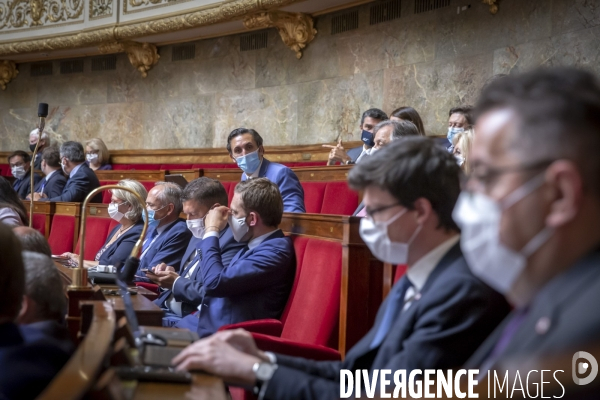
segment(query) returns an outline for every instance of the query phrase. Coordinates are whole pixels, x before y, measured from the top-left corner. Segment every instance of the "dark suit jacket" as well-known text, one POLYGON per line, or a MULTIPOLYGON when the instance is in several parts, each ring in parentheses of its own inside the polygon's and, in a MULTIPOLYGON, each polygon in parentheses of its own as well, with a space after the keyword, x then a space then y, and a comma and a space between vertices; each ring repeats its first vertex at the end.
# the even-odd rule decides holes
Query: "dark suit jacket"
POLYGON ((201 275, 204 298, 199 314, 198 331, 200 337, 204 337, 213 333, 224 325, 257 319, 280 318, 289 296, 295 275, 295 253, 291 239, 285 236, 281 230, 277 230, 256 247, 243 253, 246 247, 239 251, 228 266, 224 265, 218 238, 210 237, 203 240, 200 245, 203 256, 201 275))
MULTIPOLYGON (((192 235, 187 226, 186 222, 182 219, 178 219, 166 228, 149 248, 141 260, 139 268, 136 275, 141 276, 145 276, 141 269, 150 269, 163 262, 168 265, 173 267, 177 270, 179 269, 187 246, 192 235)), ((150 237, 152 232, 148 231, 147 237, 150 237)))
POLYGON ((58 170, 52 174, 49 180, 46 180, 46 177, 43 178, 35 185, 34 190, 37 193, 41 192, 41 189, 44 184, 44 192, 48 198, 57 197, 61 195, 67 182, 67 178, 63 175, 62 170, 58 170))
MULTIPOLYGON (((106 265, 123 266, 126 260, 128 259, 135 244, 139 238, 143 228, 143 221, 141 218, 139 221, 121 236, 112 243, 110 247, 103 252, 99 260, 99 265, 106 265)), ((105 245, 121 226, 120 224, 115 226, 109 234, 105 243, 105 245)))
POLYGON ((23 400, 34 399, 51 381, 69 359, 69 355, 53 342, 49 340, 41 339, 26 343, 17 326, 12 323, 0 324, 0 365, 2 365, 2 372, 0 376, 0 399, 23 400))
POLYGON ((50 320, 46 320, 18 326, 26 343, 33 343, 42 340, 52 340, 62 349, 68 354, 72 354, 75 350, 75 346, 70 336, 68 329, 64 324, 60 324, 56 321, 50 320))
MULTIPOLYGON (((371 350, 370 345, 381 322, 389 299, 394 297, 391 292, 379 309, 374 326, 347 354, 344 362, 318 362, 296 357, 277 355, 278 368, 266 389, 266 399, 312 399, 339 398, 340 385, 339 380, 340 369, 367 369, 371 372, 375 369, 407 369, 407 375, 414 369, 448 369, 462 365, 479 345, 508 313, 509 307, 503 297, 476 278, 470 271, 457 242, 442 259, 431 273, 420 293, 420 299, 414 301, 408 309, 400 313, 381 345, 371 350)), ((399 291, 399 285, 395 285, 391 291, 399 291)))
POLYGON ((40 151, 39 148, 34 161, 34 169, 37 170, 41 170, 42 153, 43 149, 41 150, 40 151))
MULTIPOLYGON (((154 302, 161 307, 163 303, 173 292, 176 301, 182 302, 182 314, 185 316, 195 311, 200 304, 202 299, 202 285, 201 270, 203 266, 205 258, 203 256, 202 260, 196 268, 190 278, 184 278, 188 271, 193 265, 189 263, 184 270, 179 272, 181 277, 176 280, 172 290, 168 290, 162 293, 154 302)), ((246 242, 237 242, 228 226, 219 234, 219 246, 221 250, 221 258, 223 265, 228 266, 231 261, 238 252, 246 246, 246 242)), ((200 248, 202 240, 193 238, 183 259, 187 261, 194 253, 196 248, 200 248)))
MULTIPOLYGON (((83 202, 89 193, 100 186, 99 180, 94 173, 84 162, 74 175, 68 179, 61 195, 59 196, 39 199, 43 201, 62 202, 83 202)), ((98 193, 91 201, 95 203, 102 203, 102 193, 98 193)))
MULTIPOLYGON (((496 358, 496 362, 519 356, 529 359, 557 354, 567 351, 591 351, 585 346, 593 343, 597 344, 600 337, 600 314, 597 307, 600 302, 600 247, 578 261, 568 270, 557 276, 542 288, 531 303, 527 314, 503 352, 496 358), (538 322, 542 319, 547 319, 546 330, 538 328, 538 322)), ((489 337, 468 361, 467 368, 476 368, 488 363, 487 359, 501 336, 506 326, 514 316, 514 311, 489 337)))
POLYGON ((363 145, 361 145, 361 146, 349 149, 346 153, 351 158, 351 162, 354 163, 355 163, 362 152, 363 150, 363 145))
MULTIPOLYGON (((306 212, 304 202, 304 193, 303 188, 294 172, 289 168, 281 164, 271 162, 264 157, 259 172, 259 177, 265 177, 278 186, 283 200, 284 212, 291 212, 302 213, 306 212)), ((244 172, 242 175, 242 182, 248 178, 244 172)))
MULTIPOLYGON (((21 179, 13 181, 13 187, 21 199, 25 199, 30 192, 31 192, 30 187, 30 174, 29 172, 21 179)), ((40 175, 34 172, 34 187, 42 179, 40 175)))

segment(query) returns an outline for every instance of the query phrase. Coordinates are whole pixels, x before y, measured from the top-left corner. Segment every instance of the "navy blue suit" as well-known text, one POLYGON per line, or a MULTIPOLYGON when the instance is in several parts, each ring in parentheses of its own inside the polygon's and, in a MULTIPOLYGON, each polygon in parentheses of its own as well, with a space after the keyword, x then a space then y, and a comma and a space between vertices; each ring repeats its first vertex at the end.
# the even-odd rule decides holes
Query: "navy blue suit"
MULTIPOLYGON (((239 251, 228 266, 223 265, 218 237, 209 237, 201 241, 200 248, 204 257, 201 272, 203 299, 201 309, 198 313, 198 334, 202 338, 215 332, 223 325, 258 319, 279 319, 288 299, 295 275, 296 262, 292 240, 284 235, 281 230, 276 230, 261 243, 250 251, 247 247, 239 251)), ((196 318, 197 315, 189 315, 181 321, 191 318, 196 318)))
MULTIPOLYGON (((289 212, 302 213, 306 212, 304 202, 304 193, 303 188, 294 172, 289 168, 281 164, 271 162, 264 157, 259 172, 259 177, 265 177, 278 186, 283 200, 283 208, 284 212, 289 212)), ((248 179, 244 172, 242 175, 242 182, 248 179)))
POLYGON ((57 170, 51 175, 49 179, 45 177, 40 180, 34 187, 34 191, 39 194, 42 190, 43 185, 43 193, 49 198, 57 197, 61 195, 67 182, 67 178, 63 175, 62 170, 57 170))
MULTIPOLYGON (((61 195, 54 197, 42 198, 41 201, 64 202, 83 202, 89 193, 100 186, 99 181, 94 172, 84 163, 83 163, 74 175, 68 179, 61 195)), ((102 193, 98 193, 92 200, 93 203, 102 203, 102 193)))
MULTIPOLYGON (((470 271, 457 242, 446 254, 431 273, 420 292, 421 296, 413 301, 409 308, 399 314, 393 322, 387 334, 379 346, 371 349, 371 344, 382 321, 388 302, 401 289, 401 285, 396 284, 380 308, 373 327, 347 354, 343 362, 325 361, 319 362, 297 357, 291 357, 277 354, 278 368, 267 386, 265 399, 306 399, 339 398, 340 388, 340 369, 365 369, 371 372, 375 369, 407 370, 407 377, 413 369, 449 369, 461 366, 509 312, 509 307, 503 297, 476 278, 470 271)), ((402 305, 405 298, 400 297, 402 305)))
POLYGON ((20 324, 19 328, 26 343, 33 343, 42 340, 51 340, 67 353, 71 354, 75 351, 75 346, 65 325, 53 320, 47 320, 21 325, 20 324))
MULTIPOLYGON (((154 302, 161 307, 164 302, 172 293, 176 301, 182 302, 182 314, 185 316, 197 310, 202 300, 202 283, 201 272, 206 258, 203 257, 189 278, 184 277, 195 262, 190 262, 179 274, 181 277, 177 279, 172 289, 164 291, 154 302)), ((231 261, 238 252, 246 246, 245 242, 237 242, 233 237, 231 230, 228 226, 219 233, 219 246, 221 250, 221 260, 224 266, 228 266, 231 261)), ((187 261, 192 257, 196 250, 200 248, 201 239, 193 238, 183 259, 187 261)))
MULTIPOLYGON (((187 226, 185 220, 178 218, 175 222, 170 224, 156 239, 143 255, 140 264, 137 275, 142 276, 146 275, 140 270, 145 269, 151 269, 160 263, 164 263, 176 269, 180 269, 181 264, 184 254, 192 235, 187 226)), ((145 237, 149 238, 152 236, 152 228, 145 237)))
POLYGON ((362 144, 361 146, 349 149, 346 153, 351 159, 351 163, 355 163, 362 152, 364 148, 362 144))
MULTIPOLYGON (((30 170, 24 177, 20 179, 16 179, 13 183, 13 187, 21 199, 25 199, 30 192, 31 192, 30 187, 30 170)), ((34 172, 34 187, 42 179, 41 176, 34 172)))
POLYGON ((26 342, 16 325, 12 323, 0 324, 0 365, 2 365, 2 372, 0 376, 0 399, 22 400, 33 399, 41 393, 68 360, 70 355, 63 350, 52 341, 43 339, 26 342))
MULTIPOLYGON (((122 266, 129 257, 134 246, 137 241, 138 240, 143 229, 143 221, 140 219, 139 221, 111 244, 102 254, 99 260, 99 265, 107 265, 122 266)), ((109 234, 105 243, 106 244, 118 230, 123 225, 119 224, 113 228, 113 229, 109 234)))

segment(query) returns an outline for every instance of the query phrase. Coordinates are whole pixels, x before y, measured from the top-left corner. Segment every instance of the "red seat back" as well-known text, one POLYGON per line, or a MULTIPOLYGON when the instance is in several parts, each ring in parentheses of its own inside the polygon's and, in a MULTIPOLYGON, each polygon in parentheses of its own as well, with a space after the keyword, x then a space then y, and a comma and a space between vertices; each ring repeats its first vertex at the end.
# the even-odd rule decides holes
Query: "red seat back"
MULTIPOLYGON (((108 235, 110 226, 112 219, 101 217, 88 216, 85 236, 84 259, 87 260, 94 260, 97 253, 104 244, 108 235)), ((81 237, 80 235, 73 253, 79 254, 81 237)))
POLYGON ((58 255, 67 252, 72 252, 73 250, 75 227, 75 216, 59 215, 54 215, 51 226, 48 240, 53 254, 58 255))
MULTIPOLYGON (((105 204, 110 204, 112 195, 110 190, 106 190, 102 192, 102 203, 105 204)), ((118 182, 119 181, 110 180, 106 181, 100 181, 100 185, 102 186, 109 185, 117 184, 118 182)))
POLYGON ((322 182, 317 181, 313 182, 300 182, 304 190, 304 201, 307 214, 308 213, 313 213, 320 214, 322 209, 325 191, 328 182, 322 182))
POLYGON ((161 166, 161 164, 112 164, 113 170, 159 170, 161 166))
POLYGON ((327 185, 325 189, 321 211, 322 214, 352 215, 358 206, 359 203, 358 198, 358 193, 350 189, 346 181, 334 181, 332 182, 327 182, 327 185))
POLYGON ((192 165, 194 164, 161 164, 160 166, 160 170, 169 170, 173 169, 177 170, 192 169, 192 165))
POLYGON ((45 232, 46 226, 46 215, 44 214, 38 214, 34 213, 33 216, 32 227, 37 230, 43 235, 45 236, 46 234, 46 230, 45 232))
POLYGON ((306 247, 308 243, 308 238, 300 236, 291 236, 293 243, 295 252, 296 262, 296 269, 294 281, 287 304, 282 314, 281 319, 282 323, 285 324, 287 318, 297 289, 304 258, 306 247))
POLYGON ((407 269, 407 265, 406 264, 402 264, 397 266, 396 265, 396 269, 393 282, 394 284, 405 274, 407 269))

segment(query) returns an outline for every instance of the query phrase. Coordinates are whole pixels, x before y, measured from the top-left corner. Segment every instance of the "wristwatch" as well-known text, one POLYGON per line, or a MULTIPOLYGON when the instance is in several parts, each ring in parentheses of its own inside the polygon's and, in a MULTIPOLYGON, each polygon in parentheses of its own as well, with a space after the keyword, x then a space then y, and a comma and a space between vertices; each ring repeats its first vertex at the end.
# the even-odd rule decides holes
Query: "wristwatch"
POLYGON ((254 374, 256 379, 256 383, 253 390, 255 395, 259 396, 259 400, 263 397, 264 393, 263 392, 266 388, 266 384, 270 380, 277 369, 279 367, 275 364, 264 362, 258 362, 253 365, 252 370, 254 374))

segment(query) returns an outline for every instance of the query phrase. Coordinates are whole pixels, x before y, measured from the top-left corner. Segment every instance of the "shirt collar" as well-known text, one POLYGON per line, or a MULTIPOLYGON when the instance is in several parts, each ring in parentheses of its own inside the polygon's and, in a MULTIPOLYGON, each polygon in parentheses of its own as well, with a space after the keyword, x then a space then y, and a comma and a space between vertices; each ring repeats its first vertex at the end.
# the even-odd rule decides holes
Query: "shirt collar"
POLYGON ((274 230, 274 231, 269 232, 253 239, 248 243, 248 248, 251 250, 259 246, 264 240, 278 230, 274 230))
POLYGON ((248 175, 244 173, 246 176, 246 178, 255 178, 259 177, 259 176, 263 161, 264 161, 264 157, 263 157, 258 167, 253 173, 248 176, 248 175))
POLYGON ((170 226, 176 222, 177 222, 177 218, 176 220, 172 222, 165 225, 161 226, 157 228, 156 227, 157 235, 157 236, 161 234, 170 226))
POLYGON ((45 176, 46 181, 50 180, 48 179, 58 170, 52 170, 50 173, 45 176))
POLYGON ((431 273, 439 263, 444 256, 460 239, 460 235, 456 235, 440 244, 420 259, 413 265, 409 267, 406 273, 408 278, 418 292, 422 289, 431 273))
POLYGON ((69 178, 72 178, 77 172, 81 167, 83 164, 84 163, 80 164, 74 167, 71 171, 69 175, 69 178))

